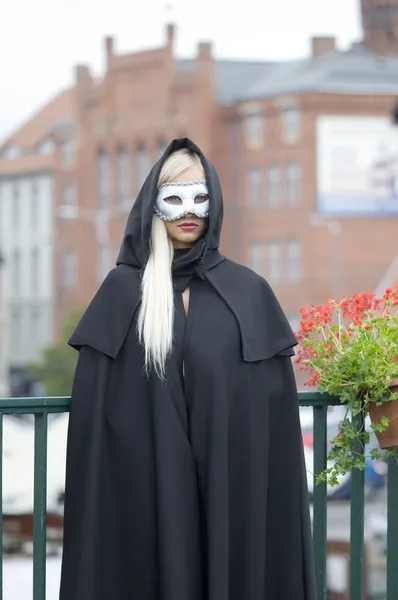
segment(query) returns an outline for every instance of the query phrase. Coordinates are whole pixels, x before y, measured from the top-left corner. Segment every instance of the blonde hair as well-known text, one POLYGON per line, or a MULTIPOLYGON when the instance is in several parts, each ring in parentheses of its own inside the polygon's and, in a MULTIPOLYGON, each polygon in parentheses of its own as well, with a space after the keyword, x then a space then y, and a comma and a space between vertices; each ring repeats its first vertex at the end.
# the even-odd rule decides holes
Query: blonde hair
MULTIPOLYGON (((144 348, 145 354, 145 370, 148 375, 153 368, 161 379, 165 379, 165 369, 166 361, 172 348, 173 338, 174 310, 174 301, 172 275, 171 267, 174 255, 174 250, 172 242, 168 234, 164 221, 154 215, 152 225, 149 257, 142 277, 141 290, 142 296, 137 325, 139 341, 144 348)), ((184 171, 194 166, 198 166, 203 169, 199 156, 186 149, 181 149, 170 155, 163 165, 159 177, 158 186, 172 180, 184 171)))

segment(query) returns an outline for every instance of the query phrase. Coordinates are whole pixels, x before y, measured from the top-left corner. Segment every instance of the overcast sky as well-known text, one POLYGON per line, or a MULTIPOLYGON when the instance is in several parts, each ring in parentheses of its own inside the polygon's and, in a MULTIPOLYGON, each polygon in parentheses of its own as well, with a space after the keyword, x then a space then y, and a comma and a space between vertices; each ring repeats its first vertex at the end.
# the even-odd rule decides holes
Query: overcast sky
POLYGON ((309 40, 312 35, 332 34, 336 36, 340 47, 344 48, 360 37, 359 0, 264 0, 239 0, 234 6, 229 0, 14 0, 2 6, 0 24, 0 140, 24 121, 54 94, 71 83, 74 64, 81 62, 91 64, 95 74, 100 74, 103 62, 102 38, 108 34, 115 35, 117 51, 132 51, 162 44, 164 40, 164 23, 171 18, 178 26, 176 48, 178 56, 192 56, 199 40, 213 40, 216 57, 225 58, 282 59, 307 55, 309 49, 309 40))

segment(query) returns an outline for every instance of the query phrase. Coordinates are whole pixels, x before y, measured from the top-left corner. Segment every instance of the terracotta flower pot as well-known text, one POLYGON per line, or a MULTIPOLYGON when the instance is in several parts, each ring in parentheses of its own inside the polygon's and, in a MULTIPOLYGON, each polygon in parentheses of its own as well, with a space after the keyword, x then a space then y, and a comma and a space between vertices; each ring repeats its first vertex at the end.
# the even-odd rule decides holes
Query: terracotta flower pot
MULTIPOLYGON (((371 421, 375 424, 379 424, 384 416, 391 419, 389 426, 384 432, 375 432, 381 449, 393 449, 398 448, 398 399, 377 406, 375 402, 368 402, 368 408, 371 421)), ((398 392, 398 379, 394 379, 390 388, 393 393, 398 392)))

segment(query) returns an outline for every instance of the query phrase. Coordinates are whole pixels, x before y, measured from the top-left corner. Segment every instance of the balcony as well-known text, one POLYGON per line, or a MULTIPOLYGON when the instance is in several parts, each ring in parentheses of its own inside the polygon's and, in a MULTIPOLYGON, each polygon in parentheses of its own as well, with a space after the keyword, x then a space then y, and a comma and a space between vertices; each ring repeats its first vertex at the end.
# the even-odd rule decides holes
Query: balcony
MULTIPOLYGON (((313 504, 313 536, 317 589, 317 600, 339 599, 344 600, 376 600, 376 597, 368 594, 367 580, 366 547, 364 536, 365 496, 365 479, 364 472, 354 470, 351 475, 350 514, 350 529, 349 542, 339 550, 342 554, 346 553, 348 572, 347 576, 348 590, 341 594, 327 595, 327 560, 329 551, 327 531, 327 489, 325 484, 314 485, 313 504)), ((34 499, 33 522, 33 600, 46 600, 46 556, 47 534, 47 443, 48 415, 68 412, 70 399, 68 397, 52 398, 0 399, 0 448, 3 449, 3 415, 34 414, 34 499)), ((398 464, 394 458, 389 458, 388 469, 387 500, 387 547, 386 590, 377 600, 398 600, 398 464)), ((299 392, 300 407, 312 407, 314 415, 314 473, 321 473, 326 466, 327 456, 327 423, 328 407, 340 405, 339 400, 315 393, 299 392)), ((3 519, 1 510, 0 524, 0 600, 3 600, 3 519)), ((0 500, 3 496, 2 481, 3 460, 1 452, 0 469, 0 500)))

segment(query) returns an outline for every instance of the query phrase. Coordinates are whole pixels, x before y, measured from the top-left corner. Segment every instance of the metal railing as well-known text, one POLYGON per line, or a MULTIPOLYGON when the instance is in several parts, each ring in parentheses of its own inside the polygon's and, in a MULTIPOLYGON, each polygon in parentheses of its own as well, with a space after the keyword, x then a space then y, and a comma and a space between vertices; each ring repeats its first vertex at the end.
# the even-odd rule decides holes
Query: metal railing
MULTIPOLYGON (((3 415, 8 414, 18 415, 23 414, 34 414, 34 425, 34 503, 33 526, 33 600, 46 600, 46 546, 47 484, 47 440, 48 414, 69 412, 70 398, 66 397, 59 398, 24 398, 0 399, 0 501, 2 505, 3 489, 2 481, 3 461, 3 415)), ((0 517, 0 600, 3 600, 3 513, 1 504, 0 517)))
MULTIPOLYGON (((46 519, 47 439, 48 414, 69 412, 70 397, 44 398, 0 399, 0 502, 2 497, 3 414, 34 414, 34 503, 33 526, 34 535, 33 544, 33 600, 46 600, 46 519)), ((353 470, 351 482, 350 567, 350 600, 360 600, 364 599, 364 526, 365 480, 363 471, 353 470)), ((398 464, 394 458, 389 458, 388 475, 387 502, 388 512, 386 600, 398 600, 398 464)), ((317 600, 326 600, 327 546, 327 484, 314 485, 313 504, 313 537, 317 591, 317 600)), ((313 407, 314 415, 314 473, 320 473, 325 469, 327 460, 327 415, 329 406, 340 405, 339 398, 331 398, 317 393, 299 392, 299 401, 301 406, 313 407)), ((0 511, 0 600, 3 600, 3 567, 2 511, 0 511)), ((364 452, 363 448, 358 447, 358 452, 364 452)))

